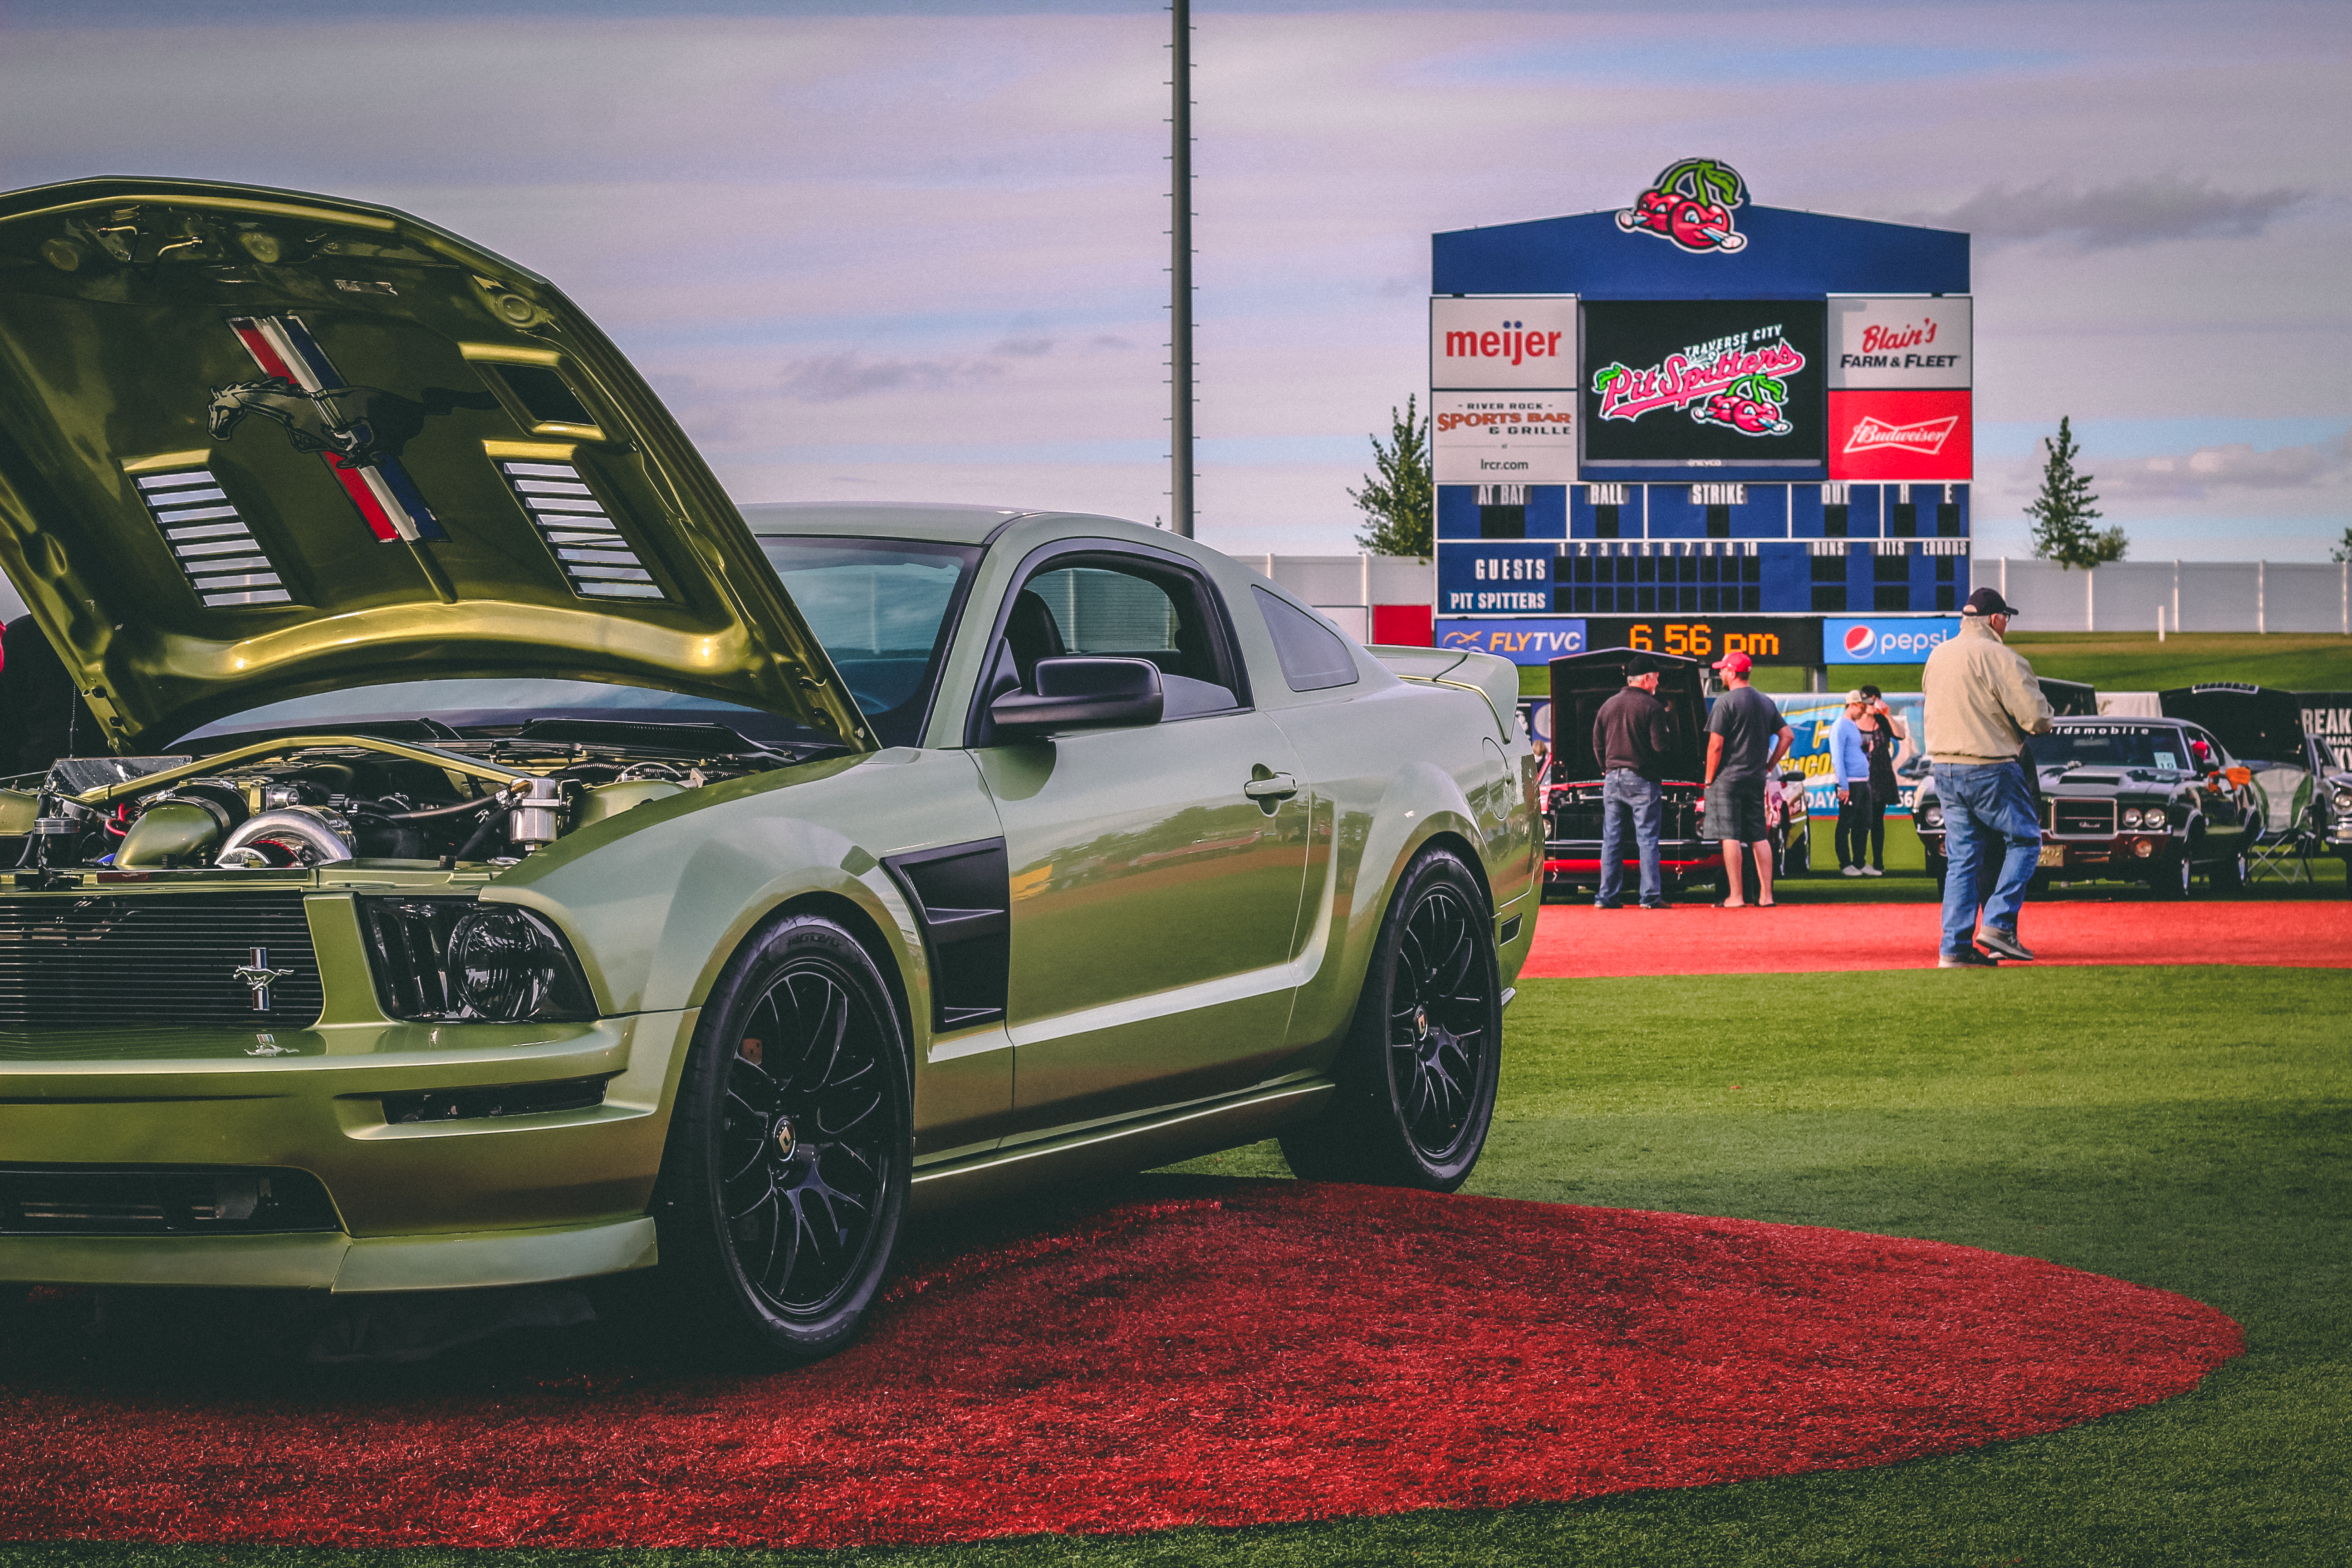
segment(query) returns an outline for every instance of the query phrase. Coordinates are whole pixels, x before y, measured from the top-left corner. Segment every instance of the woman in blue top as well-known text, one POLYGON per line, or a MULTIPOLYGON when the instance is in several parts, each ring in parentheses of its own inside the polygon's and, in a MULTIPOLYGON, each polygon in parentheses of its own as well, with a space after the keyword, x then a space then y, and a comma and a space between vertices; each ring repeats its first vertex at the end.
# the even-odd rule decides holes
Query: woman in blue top
POLYGON ((1878 813, 1871 779, 1870 763, 1858 721, 1867 710, 1867 700, 1861 689, 1849 690, 1843 714, 1833 723, 1829 739, 1839 804, 1839 816, 1834 838, 1843 875, 1852 877, 1874 874, 1865 866, 1872 819, 1878 813))

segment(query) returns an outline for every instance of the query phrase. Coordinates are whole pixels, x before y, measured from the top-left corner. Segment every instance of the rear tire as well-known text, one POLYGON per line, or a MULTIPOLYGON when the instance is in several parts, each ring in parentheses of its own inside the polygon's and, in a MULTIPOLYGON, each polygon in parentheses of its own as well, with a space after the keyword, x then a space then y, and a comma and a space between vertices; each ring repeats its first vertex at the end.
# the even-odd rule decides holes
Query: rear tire
POLYGON ((911 1167, 911 1100, 908 1048, 887 991, 871 958, 845 929, 823 916, 795 915, 776 921, 750 941, 729 963, 705 1005, 677 1093, 656 1203, 662 1286, 688 1326, 678 1339, 689 1347, 713 1341, 753 1359, 798 1363, 829 1355, 854 1337, 886 1271, 906 1211, 911 1167))
POLYGON ((1280 1134, 1282 1151, 1297 1175, 1451 1193, 1464 1183, 1477 1161, 1490 1127, 1500 1059, 1501 999, 1492 919, 1482 886, 1454 852, 1432 848, 1408 867, 1382 921, 1351 1028, 1334 1068, 1339 1088, 1318 1118, 1280 1134))

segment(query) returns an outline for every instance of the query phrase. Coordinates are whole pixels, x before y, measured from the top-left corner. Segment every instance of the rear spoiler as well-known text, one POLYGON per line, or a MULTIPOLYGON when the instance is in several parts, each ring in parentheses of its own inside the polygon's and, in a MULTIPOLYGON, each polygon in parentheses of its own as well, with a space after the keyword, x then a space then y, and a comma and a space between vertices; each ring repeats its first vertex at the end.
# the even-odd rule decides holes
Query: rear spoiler
POLYGON ((1401 679, 1429 684, 1452 686, 1478 693, 1486 702, 1501 737, 1507 743, 1519 737, 1517 717, 1519 688, 1518 666, 1496 655, 1461 649, 1377 645, 1367 649, 1401 679))

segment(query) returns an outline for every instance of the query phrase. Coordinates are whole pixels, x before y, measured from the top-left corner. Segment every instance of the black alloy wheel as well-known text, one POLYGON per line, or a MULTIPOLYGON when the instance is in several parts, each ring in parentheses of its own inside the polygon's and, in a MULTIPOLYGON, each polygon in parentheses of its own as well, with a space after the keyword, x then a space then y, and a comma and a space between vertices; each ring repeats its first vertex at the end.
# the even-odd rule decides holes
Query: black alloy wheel
POLYGON ((906 1209, 911 1164, 911 1094, 907 1047, 891 998, 871 958, 845 929, 823 917, 801 914, 769 926, 732 959, 707 1003, 677 1096, 656 1205, 662 1274, 694 1317, 729 1342, 781 1361, 803 1362, 829 1354, 853 1337, 886 1272, 906 1209))
POLYGON ((1353 1026, 1334 1068, 1339 1086, 1320 1117, 1280 1135, 1286 1156, 1297 1175, 1450 1192, 1465 1181, 1482 1151, 1491 1122, 1501 1047, 1501 996, 1491 913, 1483 887, 1454 852, 1432 848, 1410 865, 1383 920, 1353 1026))

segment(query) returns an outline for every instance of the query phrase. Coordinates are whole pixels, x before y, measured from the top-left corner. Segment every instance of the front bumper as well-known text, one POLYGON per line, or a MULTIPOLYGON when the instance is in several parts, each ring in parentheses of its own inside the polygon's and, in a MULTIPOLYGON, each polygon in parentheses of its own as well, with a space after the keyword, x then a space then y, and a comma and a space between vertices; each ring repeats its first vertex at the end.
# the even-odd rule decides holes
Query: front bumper
POLYGON ((260 1035, 206 1029, 168 1035, 59 1033, 15 1043, 0 1064, 0 1146, 8 1163, 49 1169, 232 1166, 301 1170, 325 1186, 339 1228, 294 1234, 137 1230, 138 1220, 83 1231, 0 1234, 0 1279, 41 1283, 291 1287, 352 1290, 439 1289, 574 1277, 651 1263, 649 1202, 660 1162, 667 1100, 697 1016, 692 1010, 560 1025, 332 1025, 260 1035), (387 1123, 383 1098, 602 1079, 604 1102, 571 1110, 387 1123))
MULTIPOLYGON (((2126 833, 2094 838, 2054 838, 2045 830, 2041 841, 2040 868, 2045 870, 2075 870, 2132 879, 2147 874, 2152 868, 2176 858, 2186 850, 2186 839, 2168 833, 2126 833)), ((1946 835, 1940 830, 1920 829, 1919 837, 1927 854, 1937 858, 1947 856, 1946 835)))

